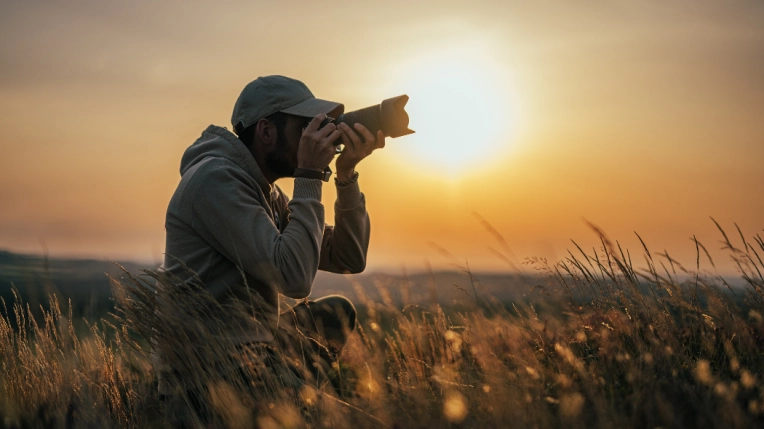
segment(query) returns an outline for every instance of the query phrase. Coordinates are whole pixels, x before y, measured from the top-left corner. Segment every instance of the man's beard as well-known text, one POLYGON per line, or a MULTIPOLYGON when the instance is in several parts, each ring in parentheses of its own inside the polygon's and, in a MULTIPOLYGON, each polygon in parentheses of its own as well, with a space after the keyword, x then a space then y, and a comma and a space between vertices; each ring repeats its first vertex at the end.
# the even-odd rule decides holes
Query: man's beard
POLYGON ((266 155, 266 161, 269 167, 279 178, 286 177, 293 177, 296 167, 289 158, 290 146, 283 131, 278 134, 276 149, 272 152, 266 155))

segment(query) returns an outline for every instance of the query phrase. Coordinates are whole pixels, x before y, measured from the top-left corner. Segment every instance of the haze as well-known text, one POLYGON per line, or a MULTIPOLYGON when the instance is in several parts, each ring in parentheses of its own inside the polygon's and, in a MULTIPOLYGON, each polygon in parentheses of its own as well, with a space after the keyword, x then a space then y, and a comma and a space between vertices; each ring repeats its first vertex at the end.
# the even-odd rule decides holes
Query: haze
MULTIPOLYGON (((428 106, 427 96, 415 98, 423 59, 432 58, 432 76, 468 93, 493 94, 470 102, 437 102, 443 113, 410 118, 417 135, 389 140, 386 149, 358 165, 372 223, 369 269, 422 269, 425 259, 437 268, 467 263, 476 270, 503 270, 533 255, 558 260, 575 241, 589 249, 599 242, 583 220, 591 221, 638 255, 642 249, 632 231, 637 231, 651 247, 694 266, 696 246, 688 239, 694 235, 716 256, 721 237, 708 217, 713 216, 733 235, 735 221, 746 235, 761 234, 764 226, 764 3, 759 1, 461 2, 190 2, 5 1, 0 12, 0 249, 39 254, 46 245, 52 255, 159 261, 164 250, 164 211, 179 179, 179 161, 184 150, 211 123, 230 127, 230 110, 243 85, 260 75, 283 74, 303 80, 318 97, 344 102, 350 111, 408 91, 412 105, 428 106), (508 249, 480 222, 484 219, 507 240, 508 249), (469 78, 447 78, 461 62, 469 78), (466 82, 474 78, 488 89, 471 91, 466 82), (429 162, 451 153, 450 163, 429 162), (512 264, 495 255, 489 246, 504 253, 512 264), (467 162, 465 156, 472 153, 485 153, 467 162), (479 74, 490 67, 490 78, 479 74)), ((328 221, 332 220, 333 184, 324 186, 328 221)), ((734 270, 728 260, 714 261, 724 270, 734 270)), ((291 180, 278 183, 291 195, 291 180)))

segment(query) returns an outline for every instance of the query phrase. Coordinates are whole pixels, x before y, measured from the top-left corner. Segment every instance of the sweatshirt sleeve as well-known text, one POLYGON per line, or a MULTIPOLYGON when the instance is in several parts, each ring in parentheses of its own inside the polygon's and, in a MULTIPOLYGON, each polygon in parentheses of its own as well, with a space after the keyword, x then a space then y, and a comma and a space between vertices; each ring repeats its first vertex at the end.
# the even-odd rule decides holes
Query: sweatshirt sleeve
POLYGON ((321 248, 321 256, 319 269, 337 273, 361 273, 365 268, 370 235, 370 223, 365 204, 365 199, 356 180, 349 185, 337 187, 337 200, 335 204, 335 227, 327 226, 324 232, 321 248))
POLYGON ((279 232, 261 202, 257 190, 247 186, 243 173, 227 168, 216 168, 205 176, 194 197, 192 226, 217 250, 247 273, 288 297, 301 298, 309 296, 318 267, 320 247, 324 228, 324 208, 321 202, 321 181, 316 179, 296 178, 293 199, 289 202, 290 220, 283 233, 279 232))

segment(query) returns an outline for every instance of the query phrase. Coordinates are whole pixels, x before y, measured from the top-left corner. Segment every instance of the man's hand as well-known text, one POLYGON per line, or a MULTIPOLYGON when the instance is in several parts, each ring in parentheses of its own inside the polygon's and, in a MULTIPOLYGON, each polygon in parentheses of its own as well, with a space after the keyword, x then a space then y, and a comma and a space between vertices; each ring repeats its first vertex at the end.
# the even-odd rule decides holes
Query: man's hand
POLYGON ((298 168, 311 169, 321 171, 330 163, 336 154, 336 149, 333 143, 341 134, 335 125, 330 123, 319 130, 320 123, 326 118, 326 114, 319 114, 311 120, 309 124, 303 131, 300 140, 297 156, 298 168))
POLYGON ((340 123, 338 128, 341 133, 341 137, 344 148, 337 160, 336 164, 337 172, 337 180, 343 182, 352 179, 355 173, 355 168, 358 163, 372 153, 374 150, 384 148, 385 144, 385 138, 384 134, 381 130, 377 132, 376 138, 366 127, 359 123, 354 124, 355 130, 362 135, 363 139, 345 123, 340 123))

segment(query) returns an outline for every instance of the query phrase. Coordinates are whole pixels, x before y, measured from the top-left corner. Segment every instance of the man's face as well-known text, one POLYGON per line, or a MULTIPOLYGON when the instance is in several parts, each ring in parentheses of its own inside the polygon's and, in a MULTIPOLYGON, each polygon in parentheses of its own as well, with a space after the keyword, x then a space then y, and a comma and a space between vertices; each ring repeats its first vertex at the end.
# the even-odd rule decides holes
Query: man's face
POLYGON ((277 143, 275 149, 266 155, 266 160, 271 169, 281 177, 293 177, 294 172, 298 165, 297 158, 297 154, 300 140, 304 127, 310 122, 311 118, 305 118, 291 115, 287 115, 287 119, 283 130, 277 130, 277 143))

